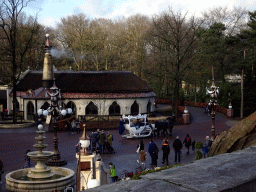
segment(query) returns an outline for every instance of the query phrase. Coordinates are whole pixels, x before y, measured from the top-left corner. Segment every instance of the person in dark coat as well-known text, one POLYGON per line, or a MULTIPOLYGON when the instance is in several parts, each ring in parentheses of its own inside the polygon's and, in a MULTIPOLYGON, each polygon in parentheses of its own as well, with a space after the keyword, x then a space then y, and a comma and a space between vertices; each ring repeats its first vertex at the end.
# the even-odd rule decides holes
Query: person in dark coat
POLYGON ((151 165, 155 167, 157 166, 157 164, 158 154, 159 150, 157 146, 153 141, 154 140, 150 140, 150 143, 148 147, 148 151, 151 157, 152 162, 151 165))
POLYGON ((69 136, 70 134, 71 128, 71 124, 67 119, 66 124, 66 126, 68 134, 69 136))
POLYGON ((177 163, 177 155, 178 157, 178 161, 180 164, 180 152, 182 151, 180 151, 182 147, 183 146, 181 140, 180 142, 179 136, 177 136, 175 141, 173 143, 173 147, 175 151, 175 163, 177 163))
POLYGON ((167 165, 168 166, 169 165, 168 160, 168 156, 170 152, 170 148, 167 140, 164 140, 164 142, 162 146, 163 154, 163 159, 162 164, 164 165, 166 159, 167 165))
POLYGON ((120 118, 119 123, 119 134, 122 135, 125 129, 124 126, 125 123, 122 118, 120 118))
POLYGON ((188 151, 187 150, 187 154, 189 154, 189 149, 191 145, 191 139, 189 135, 190 134, 187 134, 183 142, 184 145, 185 143, 185 147, 186 147, 188 151))
POLYGON ((195 142, 196 144, 195 139, 192 143, 192 151, 195 151, 195 142))
POLYGON ((93 153, 96 149, 96 144, 98 140, 97 136, 98 136, 97 132, 92 132, 91 136, 90 136, 92 144, 92 151, 93 153))
POLYGON ((104 154, 104 150, 105 152, 104 148, 106 137, 106 133, 105 135, 104 131, 103 129, 99 135, 98 134, 98 139, 99 147, 101 151, 101 154, 104 154))
POLYGON ((28 149, 26 152, 25 159, 26 165, 24 166, 29 167, 31 166, 30 156, 29 158, 28 154, 30 152, 32 152, 28 149))

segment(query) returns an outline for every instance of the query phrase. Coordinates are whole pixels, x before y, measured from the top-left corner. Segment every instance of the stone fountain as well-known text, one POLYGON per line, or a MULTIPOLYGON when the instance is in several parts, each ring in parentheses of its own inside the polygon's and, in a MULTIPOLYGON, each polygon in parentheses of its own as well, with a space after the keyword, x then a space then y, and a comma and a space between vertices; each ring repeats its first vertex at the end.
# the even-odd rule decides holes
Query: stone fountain
POLYGON ((33 145, 38 151, 29 152, 28 155, 31 159, 37 162, 36 166, 34 168, 30 168, 22 169, 11 172, 6 175, 6 188, 8 191, 23 192, 40 192, 38 191, 47 192, 51 192, 55 190, 59 191, 64 190, 67 186, 75 184, 74 174, 76 173, 72 170, 66 168, 54 167, 46 167, 45 162, 53 156, 55 152, 47 151, 43 151, 47 146, 47 144, 43 144, 43 141, 46 137, 42 135, 46 132, 42 130, 44 126, 40 125, 38 127, 39 131, 36 131, 39 136, 34 138, 39 142, 37 144, 33 145))

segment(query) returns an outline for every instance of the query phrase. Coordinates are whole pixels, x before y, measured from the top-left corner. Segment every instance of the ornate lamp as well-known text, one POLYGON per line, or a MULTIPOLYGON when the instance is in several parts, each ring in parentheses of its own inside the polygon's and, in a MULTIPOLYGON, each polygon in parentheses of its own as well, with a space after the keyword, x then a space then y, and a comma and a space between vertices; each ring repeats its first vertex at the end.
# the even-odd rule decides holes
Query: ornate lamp
POLYGON ((211 106, 212 111, 211 115, 212 113, 212 126, 211 130, 212 134, 211 138, 212 142, 215 138, 215 106, 218 105, 216 100, 218 95, 219 95, 219 87, 216 87, 214 81, 214 70, 212 65, 212 86, 208 90, 206 87, 206 95, 210 95, 211 97, 211 98, 208 105, 211 106))
POLYGON ((60 154, 58 148, 57 128, 58 127, 57 124, 56 118, 60 116, 64 116, 68 113, 70 114, 72 113, 72 109, 70 109, 70 108, 66 110, 64 109, 58 104, 60 99, 61 99, 61 94, 60 89, 57 88, 55 84, 55 80, 54 78, 53 86, 50 88, 51 92, 47 92, 51 99, 51 103, 49 108, 46 110, 39 109, 38 111, 38 115, 42 115, 47 116, 47 123, 51 124, 52 123, 53 124, 54 132, 54 139, 53 137, 54 143, 54 154, 51 160, 50 160, 45 164, 52 166, 62 166, 67 164, 68 163, 64 160, 61 160, 60 154))

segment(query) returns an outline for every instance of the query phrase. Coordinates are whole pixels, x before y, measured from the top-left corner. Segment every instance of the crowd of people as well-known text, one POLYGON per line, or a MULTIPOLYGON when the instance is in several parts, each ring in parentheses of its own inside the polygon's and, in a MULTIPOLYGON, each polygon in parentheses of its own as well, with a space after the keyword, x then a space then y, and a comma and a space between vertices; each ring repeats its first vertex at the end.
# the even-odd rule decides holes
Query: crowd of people
MULTIPOLYGON (((115 153, 115 151, 113 147, 112 148, 113 136, 110 132, 107 132, 107 136, 104 131, 104 130, 97 129, 97 131, 93 132, 92 132, 90 136, 86 135, 90 141, 91 145, 90 144, 89 148, 91 151, 92 152, 98 151, 99 154, 110 153, 115 153)), ((78 152, 78 143, 76 146, 76 152, 78 152)), ((85 126, 86 126, 86 124, 82 124, 85 126)))
MULTIPOLYGON (((192 141, 188 133, 183 142, 181 141, 179 136, 176 136, 175 140, 173 141, 172 146, 174 150, 174 162, 176 163, 180 163, 181 161, 181 157, 183 145, 185 146, 186 150, 186 154, 189 155, 190 153, 190 148, 191 146, 193 153, 195 150, 195 139, 192 143, 192 141)), ((148 153, 150 154, 151 160, 151 164, 149 164, 153 167, 156 167, 158 158, 159 149, 152 139, 150 142, 148 146, 148 153)), ((170 147, 168 138, 166 137, 163 141, 161 150, 163 151, 162 159, 161 164, 164 165, 166 164, 167 166, 169 165, 169 161, 170 147)), ((145 162, 146 160, 146 154, 144 150, 144 145, 143 140, 141 140, 139 145, 137 145, 137 151, 135 152, 139 153, 141 162, 145 162)), ((212 142, 209 137, 210 136, 206 136, 206 141, 203 149, 204 157, 206 157, 210 148, 212 144, 212 142)))

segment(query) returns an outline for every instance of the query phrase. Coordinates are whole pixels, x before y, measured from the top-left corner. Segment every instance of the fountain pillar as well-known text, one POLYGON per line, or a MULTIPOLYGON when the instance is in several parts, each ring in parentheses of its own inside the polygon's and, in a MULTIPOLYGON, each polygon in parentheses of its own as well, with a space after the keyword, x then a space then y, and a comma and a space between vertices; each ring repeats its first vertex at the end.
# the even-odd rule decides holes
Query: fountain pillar
POLYGON ((32 145, 39 151, 36 151, 28 153, 28 156, 33 160, 37 162, 35 168, 31 168, 31 170, 28 174, 28 177, 32 180, 42 180, 49 179, 55 175, 53 174, 55 173, 51 172, 51 168, 49 168, 45 165, 45 161, 46 161, 51 158, 54 154, 54 152, 48 151, 41 151, 48 146, 46 145, 48 144, 43 144, 43 141, 46 137, 42 135, 46 132, 41 130, 44 128, 42 127, 44 126, 40 125, 38 127, 39 131, 36 131, 39 136, 34 138, 38 141, 38 144, 32 145))

